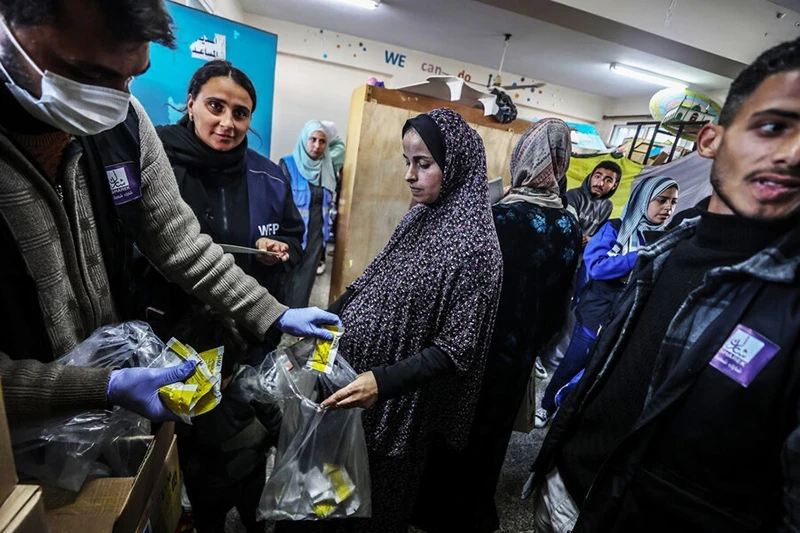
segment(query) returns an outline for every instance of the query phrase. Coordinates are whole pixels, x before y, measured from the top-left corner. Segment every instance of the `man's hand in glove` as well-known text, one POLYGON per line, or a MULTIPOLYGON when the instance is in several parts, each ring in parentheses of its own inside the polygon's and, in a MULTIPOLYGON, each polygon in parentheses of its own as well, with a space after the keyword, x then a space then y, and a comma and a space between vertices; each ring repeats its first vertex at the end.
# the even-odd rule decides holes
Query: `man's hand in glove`
POLYGON ((186 360, 183 364, 167 368, 129 368, 113 370, 110 376, 107 394, 109 404, 121 406, 147 418, 154 422, 176 421, 180 418, 162 403, 159 397, 159 387, 183 381, 192 375, 195 370, 196 362, 186 360))
POLYGON ((328 325, 333 325, 341 327, 341 323, 337 315, 324 311, 316 307, 307 307, 309 308, 289 309, 282 314, 278 319, 275 324, 278 329, 285 333, 299 337, 305 337, 310 336, 319 338, 325 340, 333 340, 333 334, 321 326, 328 325))

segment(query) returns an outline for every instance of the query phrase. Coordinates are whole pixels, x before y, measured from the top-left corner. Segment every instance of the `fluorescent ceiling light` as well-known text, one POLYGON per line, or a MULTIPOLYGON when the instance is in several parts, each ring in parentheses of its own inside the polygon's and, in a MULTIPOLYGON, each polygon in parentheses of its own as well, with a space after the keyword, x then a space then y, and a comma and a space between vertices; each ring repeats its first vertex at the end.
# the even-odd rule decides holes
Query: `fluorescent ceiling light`
POLYGON ((343 3, 367 9, 376 9, 380 4, 381 0, 336 0, 343 3))
POLYGON ((657 74, 644 70, 616 63, 610 63, 610 70, 614 73, 648 82, 664 87, 672 87, 680 89, 686 89, 689 85, 685 82, 657 74))

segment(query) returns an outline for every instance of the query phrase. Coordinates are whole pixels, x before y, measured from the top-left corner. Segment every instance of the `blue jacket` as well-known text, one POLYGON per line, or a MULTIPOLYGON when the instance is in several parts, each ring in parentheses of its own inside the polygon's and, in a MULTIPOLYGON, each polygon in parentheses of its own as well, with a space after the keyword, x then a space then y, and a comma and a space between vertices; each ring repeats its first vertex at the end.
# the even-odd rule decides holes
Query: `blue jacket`
MULTIPOLYGON (((309 183, 300 173, 296 163, 292 155, 287 155, 281 161, 288 172, 291 184, 294 201, 305 225, 305 230, 302 241, 304 251, 307 245, 308 237, 309 212, 311 201, 311 188, 309 183)), ((322 210, 323 208, 323 226, 322 230, 323 238, 323 243, 329 242, 335 206, 334 203, 334 194, 327 189, 323 189, 324 192, 322 210)))
MULTIPOLYGON (((638 255, 636 251, 622 255, 612 256, 607 255, 617 240, 620 223, 619 218, 605 223, 588 243, 584 252, 584 260, 589 278, 589 282, 581 292, 576 307, 576 317, 578 321, 591 331, 596 333, 614 302, 625 286, 627 276, 633 271, 638 255)), ((639 234, 640 243, 644 243, 644 237, 639 234)))
MULTIPOLYGON (((637 252, 631 252, 624 255, 609 256, 608 253, 613 247, 616 242, 618 234, 617 224, 607 221, 592 238, 587 245, 584 252, 584 258, 590 278, 597 280, 615 280, 627 276, 633 269, 638 256, 637 252)), ((639 235, 640 242, 644 242, 643 236, 639 235)))
MULTIPOLYGON (((278 165, 253 150, 247 149, 247 172, 250 222, 251 242, 255 243, 260 237, 266 237, 283 241, 290 244, 290 253, 292 243, 289 239, 299 239, 300 227, 298 213, 293 206, 294 202, 291 184, 278 165)), ((293 264, 299 263, 299 257, 293 257, 293 264)))

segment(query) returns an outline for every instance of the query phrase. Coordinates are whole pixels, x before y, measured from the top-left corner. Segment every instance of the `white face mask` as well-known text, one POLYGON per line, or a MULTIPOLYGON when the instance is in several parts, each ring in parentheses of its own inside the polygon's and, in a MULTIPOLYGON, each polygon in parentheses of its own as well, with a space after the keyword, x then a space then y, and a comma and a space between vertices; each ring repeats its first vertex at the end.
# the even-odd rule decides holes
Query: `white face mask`
POLYGON ((110 129, 123 122, 127 117, 130 98, 129 93, 113 89, 80 83, 48 71, 43 72, 32 60, 13 36, 4 19, 0 16, 0 22, 9 39, 28 62, 42 77, 41 86, 42 97, 36 99, 26 90, 14 83, 6 68, 0 62, 0 68, 7 79, 6 85, 11 93, 27 112, 37 119, 58 129, 76 136, 85 136, 94 135, 110 129))

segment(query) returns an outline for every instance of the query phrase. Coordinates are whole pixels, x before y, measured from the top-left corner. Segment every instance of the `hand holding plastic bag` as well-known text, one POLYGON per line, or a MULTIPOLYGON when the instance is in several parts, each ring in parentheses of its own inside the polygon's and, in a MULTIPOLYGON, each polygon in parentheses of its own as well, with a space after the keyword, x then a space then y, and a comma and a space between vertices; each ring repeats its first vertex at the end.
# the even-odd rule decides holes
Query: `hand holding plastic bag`
POLYGON ((274 468, 264 488, 259 507, 260 518, 275 520, 315 520, 350 517, 369 517, 371 513, 371 500, 367 450, 359 409, 338 410, 322 408, 318 403, 354 381, 356 373, 336 352, 337 333, 333 342, 305 339, 285 349, 280 349, 267 357, 260 370, 262 391, 279 403, 283 416, 274 468))
POLYGON ((368 371, 357 376, 353 382, 338 391, 326 399, 321 403, 321 407, 326 408, 348 409, 353 408, 362 408, 367 409, 373 406, 376 402, 378 398, 378 388, 376 379, 372 371, 368 371))

